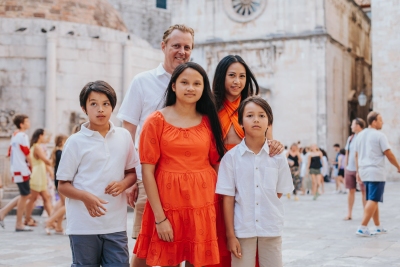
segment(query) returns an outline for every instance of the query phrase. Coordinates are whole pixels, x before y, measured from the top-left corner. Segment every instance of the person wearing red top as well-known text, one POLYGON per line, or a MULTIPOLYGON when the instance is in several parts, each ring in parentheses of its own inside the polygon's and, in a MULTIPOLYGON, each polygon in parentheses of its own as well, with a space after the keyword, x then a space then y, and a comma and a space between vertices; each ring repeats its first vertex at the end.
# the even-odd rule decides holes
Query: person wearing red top
MULTIPOLYGON (((240 56, 236 55, 228 55, 221 60, 217 66, 214 77, 212 90, 216 101, 216 105, 222 128, 224 143, 227 150, 231 149, 241 142, 244 137, 244 130, 240 125, 238 119, 238 109, 241 102, 248 97, 259 94, 259 86, 253 74, 248 66, 240 56)), ((222 196, 216 194, 217 202, 216 208, 217 212, 217 227, 219 247, 220 251, 221 263, 212 267, 227 267, 231 266, 231 252, 227 250, 225 225, 222 210, 222 196)), ((270 149, 270 155, 273 156, 279 154, 283 151, 283 146, 280 142, 273 140, 272 133, 272 124, 270 128, 267 132, 267 138, 270 149)))
POLYGON ((144 212, 141 230, 134 248, 134 252, 138 258, 146 259, 146 264, 153 266, 176 266, 186 260, 186 266, 206 266, 220 263, 216 227, 216 215, 214 202, 218 167, 225 150, 222 138, 222 132, 206 72, 199 64, 188 62, 178 66, 173 73, 166 94, 165 108, 151 114, 144 124, 141 134, 139 146, 143 180, 144 185, 148 198, 144 212))

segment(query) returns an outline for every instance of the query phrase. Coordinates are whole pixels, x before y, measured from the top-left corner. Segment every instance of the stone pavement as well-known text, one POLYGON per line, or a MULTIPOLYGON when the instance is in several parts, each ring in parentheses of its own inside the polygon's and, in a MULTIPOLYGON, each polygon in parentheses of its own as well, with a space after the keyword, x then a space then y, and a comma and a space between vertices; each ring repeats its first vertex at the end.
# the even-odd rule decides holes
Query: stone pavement
MULTIPOLYGON (((325 184, 326 193, 315 201, 309 196, 300 196, 300 201, 288 200, 284 195, 282 198, 286 211, 285 229, 283 239, 283 256, 284 266, 372 266, 400 266, 400 215, 398 205, 400 201, 400 183, 387 183, 384 202, 380 207, 382 225, 389 230, 388 234, 368 238, 355 236, 355 231, 360 222, 362 214, 360 193, 357 193, 354 213, 352 221, 342 221, 346 213, 346 205, 347 195, 330 193, 334 190, 334 184, 325 184)), ((5 219, 6 229, 0 229, 0 266, 29 266, 33 267, 58 266, 70 266, 71 256, 69 245, 69 240, 67 236, 46 236, 43 227, 43 223, 30 233, 14 233, 15 216, 11 215, 5 219)), ((131 234, 133 213, 128 213, 128 233, 131 234)), ((129 238, 129 250, 133 249, 134 241, 129 238)), ((35 217, 38 221, 43 222, 45 218, 35 217)))

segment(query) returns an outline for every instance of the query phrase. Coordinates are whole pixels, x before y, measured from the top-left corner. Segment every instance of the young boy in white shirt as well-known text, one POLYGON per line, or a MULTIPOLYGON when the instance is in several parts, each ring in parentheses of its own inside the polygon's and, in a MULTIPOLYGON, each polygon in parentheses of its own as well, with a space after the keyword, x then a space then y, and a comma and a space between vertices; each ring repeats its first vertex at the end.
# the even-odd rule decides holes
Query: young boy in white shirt
POLYGON ((57 173, 57 180, 59 180, 59 192, 67 197, 66 202, 66 211, 67 223, 66 234, 69 235, 73 261, 72 266, 129 266, 129 254, 127 244, 126 224, 127 218, 127 203, 125 190, 133 185, 137 179, 135 169, 139 162, 130 134, 125 128, 115 127, 109 119, 116 104, 117 100, 114 89, 104 81, 89 82, 82 90, 80 94, 80 104, 83 111, 88 115, 89 121, 83 124, 80 131, 69 138, 65 144, 57 173))
POLYGON ((255 266, 256 256, 258 248, 259 263, 261 267, 270 266, 278 267, 282 265, 281 239, 284 213, 283 205, 279 199, 283 193, 293 192, 293 185, 290 171, 285 154, 281 154, 274 157, 269 157, 269 149, 266 137, 266 131, 273 121, 272 111, 268 103, 260 97, 249 97, 240 104, 238 111, 238 119, 240 124, 244 129, 245 137, 241 143, 229 151, 222 159, 219 169, 216 193, 224 195, 223 206, 226 228, 228 249, 232 254, 232 267, 242 267, 255 266))

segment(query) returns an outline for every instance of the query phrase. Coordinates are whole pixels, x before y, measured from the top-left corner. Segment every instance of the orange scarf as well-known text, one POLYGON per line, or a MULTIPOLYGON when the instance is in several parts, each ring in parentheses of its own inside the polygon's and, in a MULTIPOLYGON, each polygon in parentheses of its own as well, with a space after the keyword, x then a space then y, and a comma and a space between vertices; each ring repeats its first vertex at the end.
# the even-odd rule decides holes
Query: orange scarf
POLYGON ((223 139, 225 139, 231 126, 233 125, 234 129, 238 136, 242 139, 244 138, 244 132, 238 121, 238 114, 237 110, 240 104, 241 98, 240 96, 239 98, 232 102, 226 99, 224 101, 222 109, 219 112, 219 116, 222 128, 223 135, 223 139))

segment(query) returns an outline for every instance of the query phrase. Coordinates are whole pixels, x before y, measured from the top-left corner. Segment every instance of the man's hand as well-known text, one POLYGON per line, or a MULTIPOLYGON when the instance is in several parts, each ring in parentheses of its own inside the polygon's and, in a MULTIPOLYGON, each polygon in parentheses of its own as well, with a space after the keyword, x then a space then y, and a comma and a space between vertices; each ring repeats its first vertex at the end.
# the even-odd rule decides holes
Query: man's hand
POLYGON ((227 247, 228 251, 229 251, 234 254, 237 258, 241 259, 242 255, 241 254, 241 247, 239 242, 237 238, 235 237, 231 237, 227 239, 227 247))
POLYGON ((360 177, 358 171, 356 174, 356 179, 359 184, 362 185, 363 183, 360 177))
POLYGON ((139 185, 135 184, 134 185, 126 190, 127 200, 128 205, 129 205, 133 208, 135 208, 135 204, 137 200, 139 192, 138 186, 139 185))
POLYGON ((104 213, 108 210, 101 204, 107 204, 108 202, 88 192, 85 192, 85 194, 82 200, 86 207, 91 217, 99 217, 106 214, 104 213))
POLYGON ((269 155, 272 157, 283 152, 284 151, 284 147, 283 144, 276 140, 268 140, 268 144, 270 153, 269 155))

